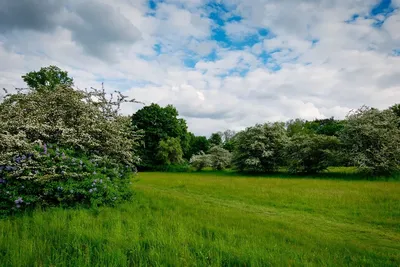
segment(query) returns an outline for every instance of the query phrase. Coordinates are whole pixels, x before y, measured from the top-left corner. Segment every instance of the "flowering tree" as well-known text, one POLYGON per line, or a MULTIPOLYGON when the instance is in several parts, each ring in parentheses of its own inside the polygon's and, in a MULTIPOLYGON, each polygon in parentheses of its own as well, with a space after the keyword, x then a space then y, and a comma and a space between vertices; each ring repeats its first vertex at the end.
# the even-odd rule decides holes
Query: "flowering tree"
POLYGON ((227 150, 219 146, 214 146, 209 150, 211 165, 214 170, 222 170, 226 168, 226 167, 230 165, 232 157, 230 152, 227 150))
POLYGON ((353 161, 354 165, 362 172, 373 175, 389 175, 400 170, 400 130, 398 126, 400 123, 400 118, 392 108, 382 111, 364 106, 359 109, 352 112, 347 116, 347 122, 342 132, 340 137, 353 161))
POLYGON ((128 174, 140 160, 135 152, 140 135, 132 129, 130 118, 118 114, 121 103, 129 101, 126 97, 117 92, 116 97, 108 97, 104 89, 76 90, 66 85, 58 85, 52 90, 19 89, 16 94, 7 94, 0 105, 0 210, 6 211, 11 208, 18 208, 22 206, 21 198, 26 203, 34 204, 75 203, 102 203, 117 199, 121 199, 128 196, 128 174), (95 180, 102 181, 101 189, 93 186, 95 180), (69 188, 68 194, 64 188, 69 188))
POLYGON ((202 170, 203 168, 211 166, 211 160, 210 155, 206 154, 202 151, 200 151, 199 154, 191 156, 190 162, 191 166, 195 168, 198 171, 202 170))
POLYGON ((253 127, 250 127, 243 131, 238 133, 235 137, 235 149, 233 155, 233 162, 236 169, 240 171, 263 172, 273 171, 277 169, 284 160, 284 147, 288 140, 283 123, 268 123, 263 125, 259 124, 253 127))

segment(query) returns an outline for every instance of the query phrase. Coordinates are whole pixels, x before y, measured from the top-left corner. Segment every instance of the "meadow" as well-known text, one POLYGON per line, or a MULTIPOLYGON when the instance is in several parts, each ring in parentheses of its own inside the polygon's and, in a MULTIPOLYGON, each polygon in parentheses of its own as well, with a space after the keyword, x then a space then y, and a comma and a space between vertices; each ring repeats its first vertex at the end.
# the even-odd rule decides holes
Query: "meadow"
POLYGON ((196 173, 169 173, 147 172, 132 177, 132 185, 135 195, 133 201, 113 207, 103 207, 95 209, 70 209, 54 208, 36 211, 19 216, 0 219, 0 266, 351 266, 400 266, 400 183, 396 181, 373 181, 333 178, 316 179, 304 177, 247 176, 226 172, 205 172, 196 173))

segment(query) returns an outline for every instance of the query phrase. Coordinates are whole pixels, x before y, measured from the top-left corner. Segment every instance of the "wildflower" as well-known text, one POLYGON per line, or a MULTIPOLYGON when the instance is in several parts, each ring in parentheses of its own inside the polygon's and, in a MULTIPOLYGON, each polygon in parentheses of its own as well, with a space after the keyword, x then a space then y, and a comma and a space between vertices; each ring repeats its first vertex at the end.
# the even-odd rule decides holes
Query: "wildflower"
POLYGON ((21 161, 21 160, 19 156, 15 158, 15 161, 18 165, 21 161))
POLYGON ((80 165, 84 164, 83 163, 81 159, 80 161, 80 165))
POLYGON ((64 151, 61 156, 62 156, 63 159, 67 158, 66 157, 64 151))
POLYGON ((35 170, 34 173, 37 174, 38 174, 38 170, 35 170))
POLYGON ((22 155, 21 160, 25 160, 27 157, 24 155, 22 155))
POLYGON ((93 175, 96 175, 97 174, 95 170, 93 173, 93 175))
POLYGON ((64 175, 65 175, 65 171, 61 171, 61 174, 64 175))
POLYGON ((4 183, 5 185, 6 181, 6 180, 1 178, 0 179, 0 184, 4 183))
MULTIPOLYGON (((44 154, 47 154, 47 145, 48 144, 44 143, 44 154)), ((50 145, 50 147, 51 147, 51 146, 50 145)))
POLYGON ((18 199, 14 201, 16 205, 17 204, 20 204, 24 202, 20 196, 18 199))
POLYGON ((100 183, 103 183, 103 181, 104 180, 100 179, 100 183))
POLYGON ((97 191, 97 188, 93 188, 93 191, 97 191))
POLYGON ((25 188, 22 184, 21 188, 24 189, 25 188))
POLYGON ((70 192, 71 194, 74 193, 74 190, 71 189, 70 192))
POLYGON ((89 189, 89 193, 92 193, 93 191, 93 189, 89 189))

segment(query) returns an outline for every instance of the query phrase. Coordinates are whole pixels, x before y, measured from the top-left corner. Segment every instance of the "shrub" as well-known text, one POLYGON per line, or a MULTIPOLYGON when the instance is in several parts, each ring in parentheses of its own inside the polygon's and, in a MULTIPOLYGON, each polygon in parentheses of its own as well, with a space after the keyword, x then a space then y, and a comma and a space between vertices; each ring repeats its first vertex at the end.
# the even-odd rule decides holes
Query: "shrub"
POLYGON ((191 157, 190 162, 191 166, 195 168, 198 171, 202 170, 204 168, 211 166, 211 160, 210 155, 205 154, 202 150, 200 153, 191 157))
POLYGON ((69 206, 80 204, 95 206, 104 204, 111 205, 130 198, 132 194, 129 186, 130 176, 132 169, 128 166, 124 167, 106 160, 101 157, 95 157, 89 158, 84 155, 80 155, 71 150, 60 149, 48 144, 42 149, 36 147, 36 152, 14 156, 13 162, 0 166, 0 211, 0 215, 5 215, 38 205, 43 206, 59 205, 64 206, 69 206))
POLYGON ((398 127, 400 118, 390 109, 382 111, 367 107, 363 107, 352 112, 347 116, 347 122, 342 132, 341 139, 346 147, 349 154, 352 157, 354 165, 358 168, 360 172, 370 175, 389 175, 399 171, 400 155, 400 130, 398 127))
POLYGON ((213 146, 209 151, 210 155, 211 167, 215 170, 222 170, 226 168, 226 167, 230 165, 232 157, 230 152, 219 146, 213 146))
POLYGON ((15 200, 21 209, 27 206, 20 203, 48 205, 62 204, 69 205, 74 203, 107 204, 115 197, 119 199, 128 197, 126 182, 127 172, 133 170, 139 159, 135 153, 136 144, 139 137, 132 129, 130 119, 118 114, 120 104, 125 101, 125 97, 118 93, 117 100, 108 99, 104 90, 80 91, 64 86, 59 86, 52 90, 30 90, 26 92, 19 90, 15 95, 7 95, 0 105, 0 173, 1 189, 8 197, 2 196, 2 213, 6 213, 10 208, 16 208, 15 200), (101 179, 108 190, 98 188, 89 195, 88 191, 94 180, 101 179), (66 191, 55 191, 58 187, 74 191, 74 195, 67 195, 66 191), (108 184, 109 177, 113 185, 108 184), (77 163, 82 161, 82 167, 77 163))
POLYGON ((313 134, 309 135, 300 134, 292 137, 286 148, 286 158, 288 165, 289 172, 294 173, 316 173, 327 169, 331 164, 335 157, 335 151, 339 145, 339 141, 337 137, 332 136, 318 135, 313 134))
POLYGON ((250 127, 236 135, 234 140, 235 144, 235 149, 233 155, 233 163, 236 169, 240 171, 261 172, 275 171, 283 161, 284 157, 283 149, 288 140, 284 126, 282 123, 270 123, 262 125, 259 124, 253 127, 250 127))

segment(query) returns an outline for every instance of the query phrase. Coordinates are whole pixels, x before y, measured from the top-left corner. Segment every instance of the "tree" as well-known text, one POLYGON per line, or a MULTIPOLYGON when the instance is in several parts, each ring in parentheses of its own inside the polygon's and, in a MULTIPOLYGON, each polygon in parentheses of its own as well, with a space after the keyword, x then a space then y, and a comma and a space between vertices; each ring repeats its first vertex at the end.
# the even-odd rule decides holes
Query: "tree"
POLYGON ((230 165, 232 157, 230 152, 226 150, 219 146, 214 146, 209 150, 211 165, 214 170, 222 170, 226 168, 226 167, 230 165))
POLYGON ((131 174, 139 159, 136 153, 136 147, 139 137, 136 132, 132 131, 131 122, 129 117, 118 114, 120 103, 126 100, 124 96, 120 95, 117 100, 110 101, 103 91, 94 89, 88 92, 74 89, 63 85, 58 85, 55 89, 47 91, 18 89, 16 94, 6 96, 0 107, 0 215, 22 209, 32 207, 38 204, 45 206, 49 205, 64 206, 80 203, 97 205, 102 204, 111 204, 127 198, 131 195, 129 184, 131 174))
POLYGON ((293 136, 286 147, 286 159, 288 164, 289 172, 294 173, 315 173, 323 171, 329 167, 335 158, 335 152, 339 145, 339 140, 336 136, 331 136, 311 134, 311 135, 298 134, 293 136))
POLYGON ((257 124, 256 126, 250 127, 243 131, 238 133, 235 138, 235 149, 233 155, 233 163, 236 169, 240 171, 263 172, 273 171, 277 169, 284 159, 283 149, 288 140, 283 123, 268 123, 263 125, 257 124))
POLYGON ((392 109, 382 111, 364 106, 359 109, 351 112, 347 117, 347 122, 340 136, 340 137, 355 165, 362 172, 371 175, 389 175, 399 170, 400 154, 400 131, 399 126, 400 118, 394 113, 392 109))
POLYGON ((189 133, 189 147, 187 155, 184 156, 189 159, 194 155, 195 155, 199 154, 202 150, 204 152, 208 152, 210 145, 208 139, 204 136, 196 136, 192 133, 189 133))
POLYGON ((297 119, 299 118, 293 120, 293 119, 286 122, 286 126, 287 134, 290 138, 291 137, 295 135, 304 134, 309 134, 309 129, 306 128, 306 121, 301 119, 297 119))
POLYGON ((59 85, 63 85, 67 87, 73 86, 73 78, 69 77, 67 71, 62 70, 56 66, 51 65, 51 66, 42 68, 38 71, 33 71, 26 74, 22 76, 23 79, 31 89, 40 91, 53 90, 59 85))
POLYGON ((344 127, 345 122, 344 121, 336 120, 332 117, 328 119, 316 119, 312 121, 307 121, 304 126, 308 131, 306 131, 310 133, 321 134, 331 136, 337 136, 341 133, 340 132, 344 127))
POLYGON ((179 139, 177 138, 169 137, 165 140, 161 140, 159 143, 158 151, 157 156, 157 160, 159 160, 160 164, 163 165, 178 164, 182 162, 183 160, 183 154, 179 139))
POLYGON ((218 132, 219 133, 212 133, 209 139, 209 141, 210 145, 214 146, 218 146, 222 144, 222 133, 218 132))
POLYGON ((198 171, 202 170, 203 168, 211 166, 211 160, 210 155, 206 154, 202 151, 201 152, 197 154, 192 156, 190 160, 190 164, 198 171))
POLYGON ((187 154, 187 152, 189 141, 186 122, 182 119, 177 118, 179 114, 175 107, 168 105, 165 107, 161 107, 157 104, 153 104, 144 107, 132 115, 132 124, 135 129, 144 130, 144 146, 142 146, 139 153, 141 154, 142 161, 139 167, 144 168, 151 168, 157 164, 156 156, 157 156, 159 145, 161 140, 166 140, 170 137, 178 138, 179 141, 184 154, 187 154))

